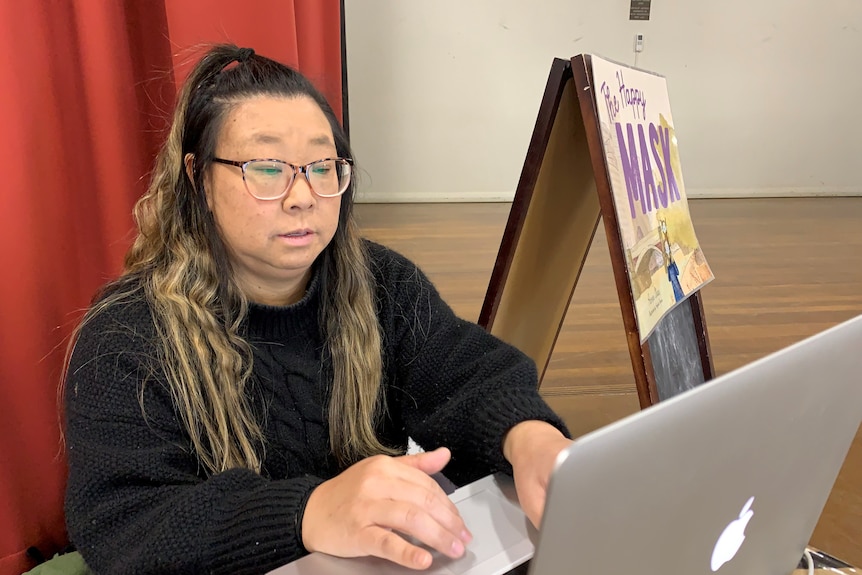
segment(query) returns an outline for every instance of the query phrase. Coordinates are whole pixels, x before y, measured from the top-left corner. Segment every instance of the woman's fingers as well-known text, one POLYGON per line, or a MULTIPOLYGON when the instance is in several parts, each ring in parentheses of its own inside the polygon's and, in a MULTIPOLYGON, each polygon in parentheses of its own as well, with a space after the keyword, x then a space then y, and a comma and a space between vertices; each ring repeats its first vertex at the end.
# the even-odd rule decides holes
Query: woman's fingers
POLYGON ((436 496, 431 496, 420 487, 404 485, 400 487, 398 499, 391 499, 388 503, 375 509, 374 522, 379 526, 396 530, 410 536, 450 557, 460 557, 463 553, 465 546, 472 538, 457 510, 446 497, 447 506, 441 505, 436 496))
POLYGON ((377 526, 408 536, 428 547, 432 548, 449 557, 456 558, 462 556, 465 550, 465 544, 460 538, 446 529, 424 510, 407 503, 395 502, 380 509, 380 521, 377 526))
POLYGON ((522 508, 535 527, 540 526, 546 500, 548 483, 559 453, 571 444, 571 440, 564 437, 560 431, 545 422, 537 421, 526 421, 515 426, 505 435, 503 449, 504 455, 512 464, 517 494, 522 508))
MULTIPOLYGON (((464 539, 464 534, 468 532, 456 506, 432 479, 430 485, 423 483, 413 482, 408 479, 399 479, 388 486, 387 492, 382 495, 387 499, 410 503, 415 506, 426 511, 443 526, 460 538, 464 539)), ((472 537, 468 534, 467 539, 472 537)))
POLYGON ((448 497, 436 481, 427 474, 436 473, 445 466, 450 457, 449 450, 445 448, 441 448, 432 452, 395 458, 390 461, 406 465, 402 467, 397 467, 393 470, 386 470, 388 474, 395 474, 405 482, 403 489, 404 498, 409 494, 413 503, 431 512, 433 517, 465 543, 469 543, 472 539, 472 535, 464 524, 456 507, 448 497), (425 491, 407 490, 409 486, 421 487, 425 491), (414 468, 422 471, 418 473, 409 468, 414 468))
POLYGON ((376 555, 418 570, 431 564, 431 553, 401 537, 399 532, 450 557, 459 557, 464 554, 465 546, 472 538, 455 506, 439 486, 428 474, 444 468, 450 457, 447 449, 417 455, 397 458, 378 456, 361 461, 315 489, 309 498, 302 522, 303 545, 310 551, 320 551, 339 556, 376 555))
POLYGON ((363 529, 359 536, 359 543, 362 548, 367 550, 367 554, 382 558, 412 569, 426 569, 432 564, 432 554, 427 550, 411 544, 394 532, 375 525, 363 529))
POLYGON ((532 524, 538 529, 540 526, 543 513, 546 496, 545 488, 541 484, 532 485, 528 495, 526 492, 523 498, 522 509, 532 524))

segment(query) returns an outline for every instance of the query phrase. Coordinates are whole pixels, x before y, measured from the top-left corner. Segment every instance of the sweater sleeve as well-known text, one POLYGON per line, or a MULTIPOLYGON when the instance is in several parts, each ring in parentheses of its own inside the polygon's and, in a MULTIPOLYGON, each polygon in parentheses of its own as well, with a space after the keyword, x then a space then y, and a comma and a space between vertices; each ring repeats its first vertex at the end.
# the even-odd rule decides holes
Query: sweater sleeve
POLYGON ((511 465, 503 457, 502 442, 506 432, 518 423, 529 420, 544 420, 570 436, 562 420, 555 414, 538 393, 537 372, 533 361, 517 349, 493 336, 474 323, 458 318, 417 266, 394 252, 373 244, 371 249, 382 288, 382 321, 385 345, 391 355, 391 397, 395 397, 405 430, 419 445, 428 450, 441 446, 449 447, 454 457, 443 473, 459 485, 497 471, 512 473, 511 465))
POLYGON ((151 342, 152 320, 146 303, 118 304, 93 318, 81 331, 70 364, 66 390, 66 443, 70 472, 66 496, 66 515, 69 534, 90 567, 99 574, 198 573, 263 573, 305 554, 299 529, 306 500, 321 479, 309 476, 273 481, 247 469, 233 469, 207 477, 191 449, 188 435, 180 426, 162 371, 151 368, 155 350, 151 342))

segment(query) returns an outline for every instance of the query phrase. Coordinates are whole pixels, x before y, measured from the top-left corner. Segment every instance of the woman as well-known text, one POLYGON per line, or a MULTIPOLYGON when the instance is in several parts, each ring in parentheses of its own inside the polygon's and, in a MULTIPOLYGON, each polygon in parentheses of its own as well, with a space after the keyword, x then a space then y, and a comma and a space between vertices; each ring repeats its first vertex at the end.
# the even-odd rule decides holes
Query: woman
POLYGON ((390 250, 358 238, 353 218, 352 159, 346 139, 327 101, 299 73, 244 48, 216 46, 203 57, 187 79, 149 189, 135 208, 139 234, 127 256, 123 275, 104 289, 80 326, 66 376, 67 447, 70 470, 66 506, 69 534, 90 566, 98 573, 263 573, 313 550, 341 556, 376 555, 419 570, 431 564, 431 553, 399 536, 404 533, 451 557, 461 556, 472 537, 452 504, 430 475, 441 471, 458 484, 498 471, 513 473, 521 502, 534 524, 540 520, 548 477, 558 452, 568 444, 563 423, 537 395, 535 366, 522 354, 454 315, 416 266, 390 250), (405 457, 408 436, 430 451, 405 457))

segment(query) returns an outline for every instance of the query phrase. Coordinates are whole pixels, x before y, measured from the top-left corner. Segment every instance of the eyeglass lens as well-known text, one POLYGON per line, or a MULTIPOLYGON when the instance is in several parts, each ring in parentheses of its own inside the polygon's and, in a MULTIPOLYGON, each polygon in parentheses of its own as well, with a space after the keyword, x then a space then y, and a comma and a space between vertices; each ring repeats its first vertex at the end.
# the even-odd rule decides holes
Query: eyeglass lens
MULTIPOLYGON (((251 194, 259 199, 273 199, 281 197, 291 184, 295 176, 293 168, 285 163, 263 160, 249 162, 245 167, 244 176, 246 184, 251 194)), ((317 195, 324 197, 333 197, 342 194, 349 184, 351 171, 349 163, 343 160, 322 160, 308 165, 304 172, 310 186, 317 195)))

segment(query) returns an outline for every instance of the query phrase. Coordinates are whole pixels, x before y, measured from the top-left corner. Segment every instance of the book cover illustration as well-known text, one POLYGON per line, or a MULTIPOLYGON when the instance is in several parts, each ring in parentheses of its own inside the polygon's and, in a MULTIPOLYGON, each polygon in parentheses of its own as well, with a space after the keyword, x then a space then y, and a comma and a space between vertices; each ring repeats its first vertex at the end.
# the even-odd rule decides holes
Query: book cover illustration
POLYGON ((661 76, 591 56, 595 102, 610 184, 635 307, 641 342, 646 340, 660 320, 676 305, 714 279, 697 239, 690 217, 665 78, 661 76))

